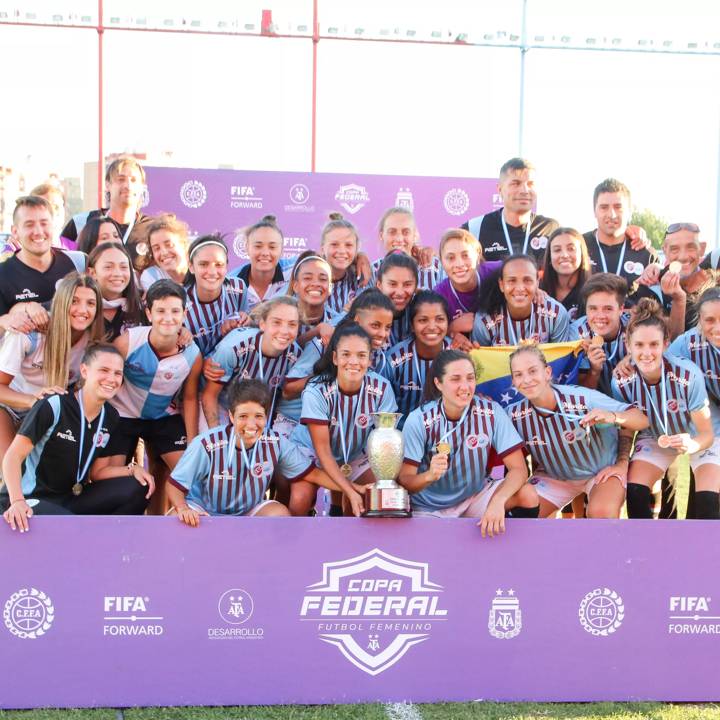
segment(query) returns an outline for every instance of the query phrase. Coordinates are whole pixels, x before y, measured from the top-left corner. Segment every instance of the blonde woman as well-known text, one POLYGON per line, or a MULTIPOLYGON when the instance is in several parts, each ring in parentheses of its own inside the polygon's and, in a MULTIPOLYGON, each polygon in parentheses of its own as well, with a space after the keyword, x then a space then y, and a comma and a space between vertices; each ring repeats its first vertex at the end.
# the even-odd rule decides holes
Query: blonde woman
POLYGON ((55 393, 63 393, 79 379, 80 362, 88 343, 101 341, 104 334, 101 294, 95 280, 87 274, 71 273, 59 283, 52 302, 47 333, 32 332, 27 335, 11 330, 5 334, 0 345, 0 454, 4 454, 14 437, 21 420, 37 400, 55 393))

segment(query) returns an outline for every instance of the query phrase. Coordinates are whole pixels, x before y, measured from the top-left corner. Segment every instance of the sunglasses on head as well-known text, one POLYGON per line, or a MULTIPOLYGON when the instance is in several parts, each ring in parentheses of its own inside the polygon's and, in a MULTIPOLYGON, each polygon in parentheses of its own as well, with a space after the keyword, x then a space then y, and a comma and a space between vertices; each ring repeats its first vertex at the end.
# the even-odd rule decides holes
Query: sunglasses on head
POLYGON ((682 222, 680 223, 673 223, 668 226, 665 234, 667 235, 675 233, 683 230, 695 233, 699 233, 700 229, 698 225, 694 223, 686 223, 682 222))

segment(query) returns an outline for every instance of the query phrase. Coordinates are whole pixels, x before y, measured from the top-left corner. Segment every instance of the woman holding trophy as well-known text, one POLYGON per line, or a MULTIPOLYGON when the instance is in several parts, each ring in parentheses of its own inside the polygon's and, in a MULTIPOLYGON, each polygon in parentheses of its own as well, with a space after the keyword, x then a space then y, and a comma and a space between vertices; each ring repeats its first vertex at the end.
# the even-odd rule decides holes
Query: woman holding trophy
MULTIPOLYGON (((300 445, 333 480, 344 490, 349 482, 365 484, 375 481, 364 449, 373 426, 372 415, 379 412, 395 412, 398 407, 389 381, 369 370, 373 350, 370 336, 358 325, 354 323, 339 327, 334 333, 326 351, 314 367, 314 377, 308 383, 303 393, 300 423, 294 430, 290 439, 300 445)), ((294 513, 300 514, 304 503, 310 509, 315 500, 316 486, 299 481, 293 488, 294 513), (306 495, 301 494, 304 487, 306 495)))
POLYGON ((538 496, 527 482, 528 473, 522 448, 523 441, 514 428, 507 415, 496 402, 475 395, 476 382, 474 365, 466 353, 456 350, 443 350, 435 359, 427 376, 425 396, 430 400, 410 413, 404 426, 405 456, 398 482, 410 492, 414 516, 440 517, 477 517, 483 535, 493 536, 504 531, 506 511, 512 511, 512 517, 538 517, 538 496), (505 465, 506 473, 504 480, 493 480, 487 476, 488 457, 492 449, 505 465))

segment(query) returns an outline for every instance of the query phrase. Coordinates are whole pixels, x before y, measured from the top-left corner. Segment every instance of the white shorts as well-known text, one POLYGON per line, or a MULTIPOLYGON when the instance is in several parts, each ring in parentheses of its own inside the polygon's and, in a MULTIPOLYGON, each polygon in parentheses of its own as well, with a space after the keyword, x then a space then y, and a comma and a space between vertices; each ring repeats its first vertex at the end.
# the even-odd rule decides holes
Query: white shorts
MULTIPOLYGON (((266 499, 254 506, 240 517, 253 517, 264 507, 272 503, 282 504, 275 500, 270 500, 266 499)), ((187 506, 201 514, 206 512, 204 508, 198 504, 191 501, 187 501, 187 506)), ((167 511, 166 515, 169 516, 178 514, 174 507, 167 511)))
POLYGON ((481 491, 470 496, 454 506, 440 510, 431 510, 413 509, 413 517, 456 518, 460 517, 477 518, 482 518, 486 511, 490 501, 495 492, 501 483, 496 481, 490 480, 487 484, 481 491))
POLYGON ((281 413, 277 413, 273 422, 271 429, 279 434, 284 440, 289 440, 293 431, 298 424, 298 422, 291 419, 281 413))
MULTIPOLYGON (((349 463, 352 469, 352 471, 348 479, 352 482, 356 480, 368 470, 370 470, 370 465, 367 456, 363 453, 349 463)), ((312 460, 317 467, 321 467, 314 450, 303 445, 298 445, 299 451, 306 457, 312 460)), ((342 462, 338 461, 338 465, 342 466, 342 462)))
MULTIPOLYGON (((584 493, 589 496, 591 492, 597 483, 594 478, 589 479, 569 480, 558 479, 547 476, 534 474, 530 479, 530 483, 535 489, 540 497, 552 504, 558 508, 562 508, 569 503, 576 497, 584 493)), ((620 478, 610 478, 607 482, 611 482, 620 478)), ((622 483, 623 488, 626 488, 626 478, 622 483)))
MULTIPOLYGON (((638 460, 650 463, 663 472, 679 457, 679 453, 671 448, 661 448, 655 438, 640 438, 636 442, 631 461, 638 460)), ((689 456, 690 467, 694 470, 705 464, 711 464, 720 467, 720 438, 716 437, 710 447, 689 456)))

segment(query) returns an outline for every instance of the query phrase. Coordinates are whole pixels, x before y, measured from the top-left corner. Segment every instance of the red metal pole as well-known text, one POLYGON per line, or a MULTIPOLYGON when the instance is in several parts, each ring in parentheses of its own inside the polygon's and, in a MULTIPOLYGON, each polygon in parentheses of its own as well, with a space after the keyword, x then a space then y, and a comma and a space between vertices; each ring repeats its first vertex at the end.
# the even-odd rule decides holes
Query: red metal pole
POLYGON ((103 132, 103 38, 104 34, 103 15, 103 0, 98 0, 98 23, 97 27, 98 39, 98 161, 97 176, 98 188, 97 192, 98 202, 97 207, 102 209, 104 197, 104 163, 103 132))
POLYGON ((313 55, 312 80, 312 97, 311 120, 311 172, 316 172, 316 131, 317 109, 317 51, 319 40, 318 5, 318 0, 313 0, 313 35, 312 39, 313 55))

